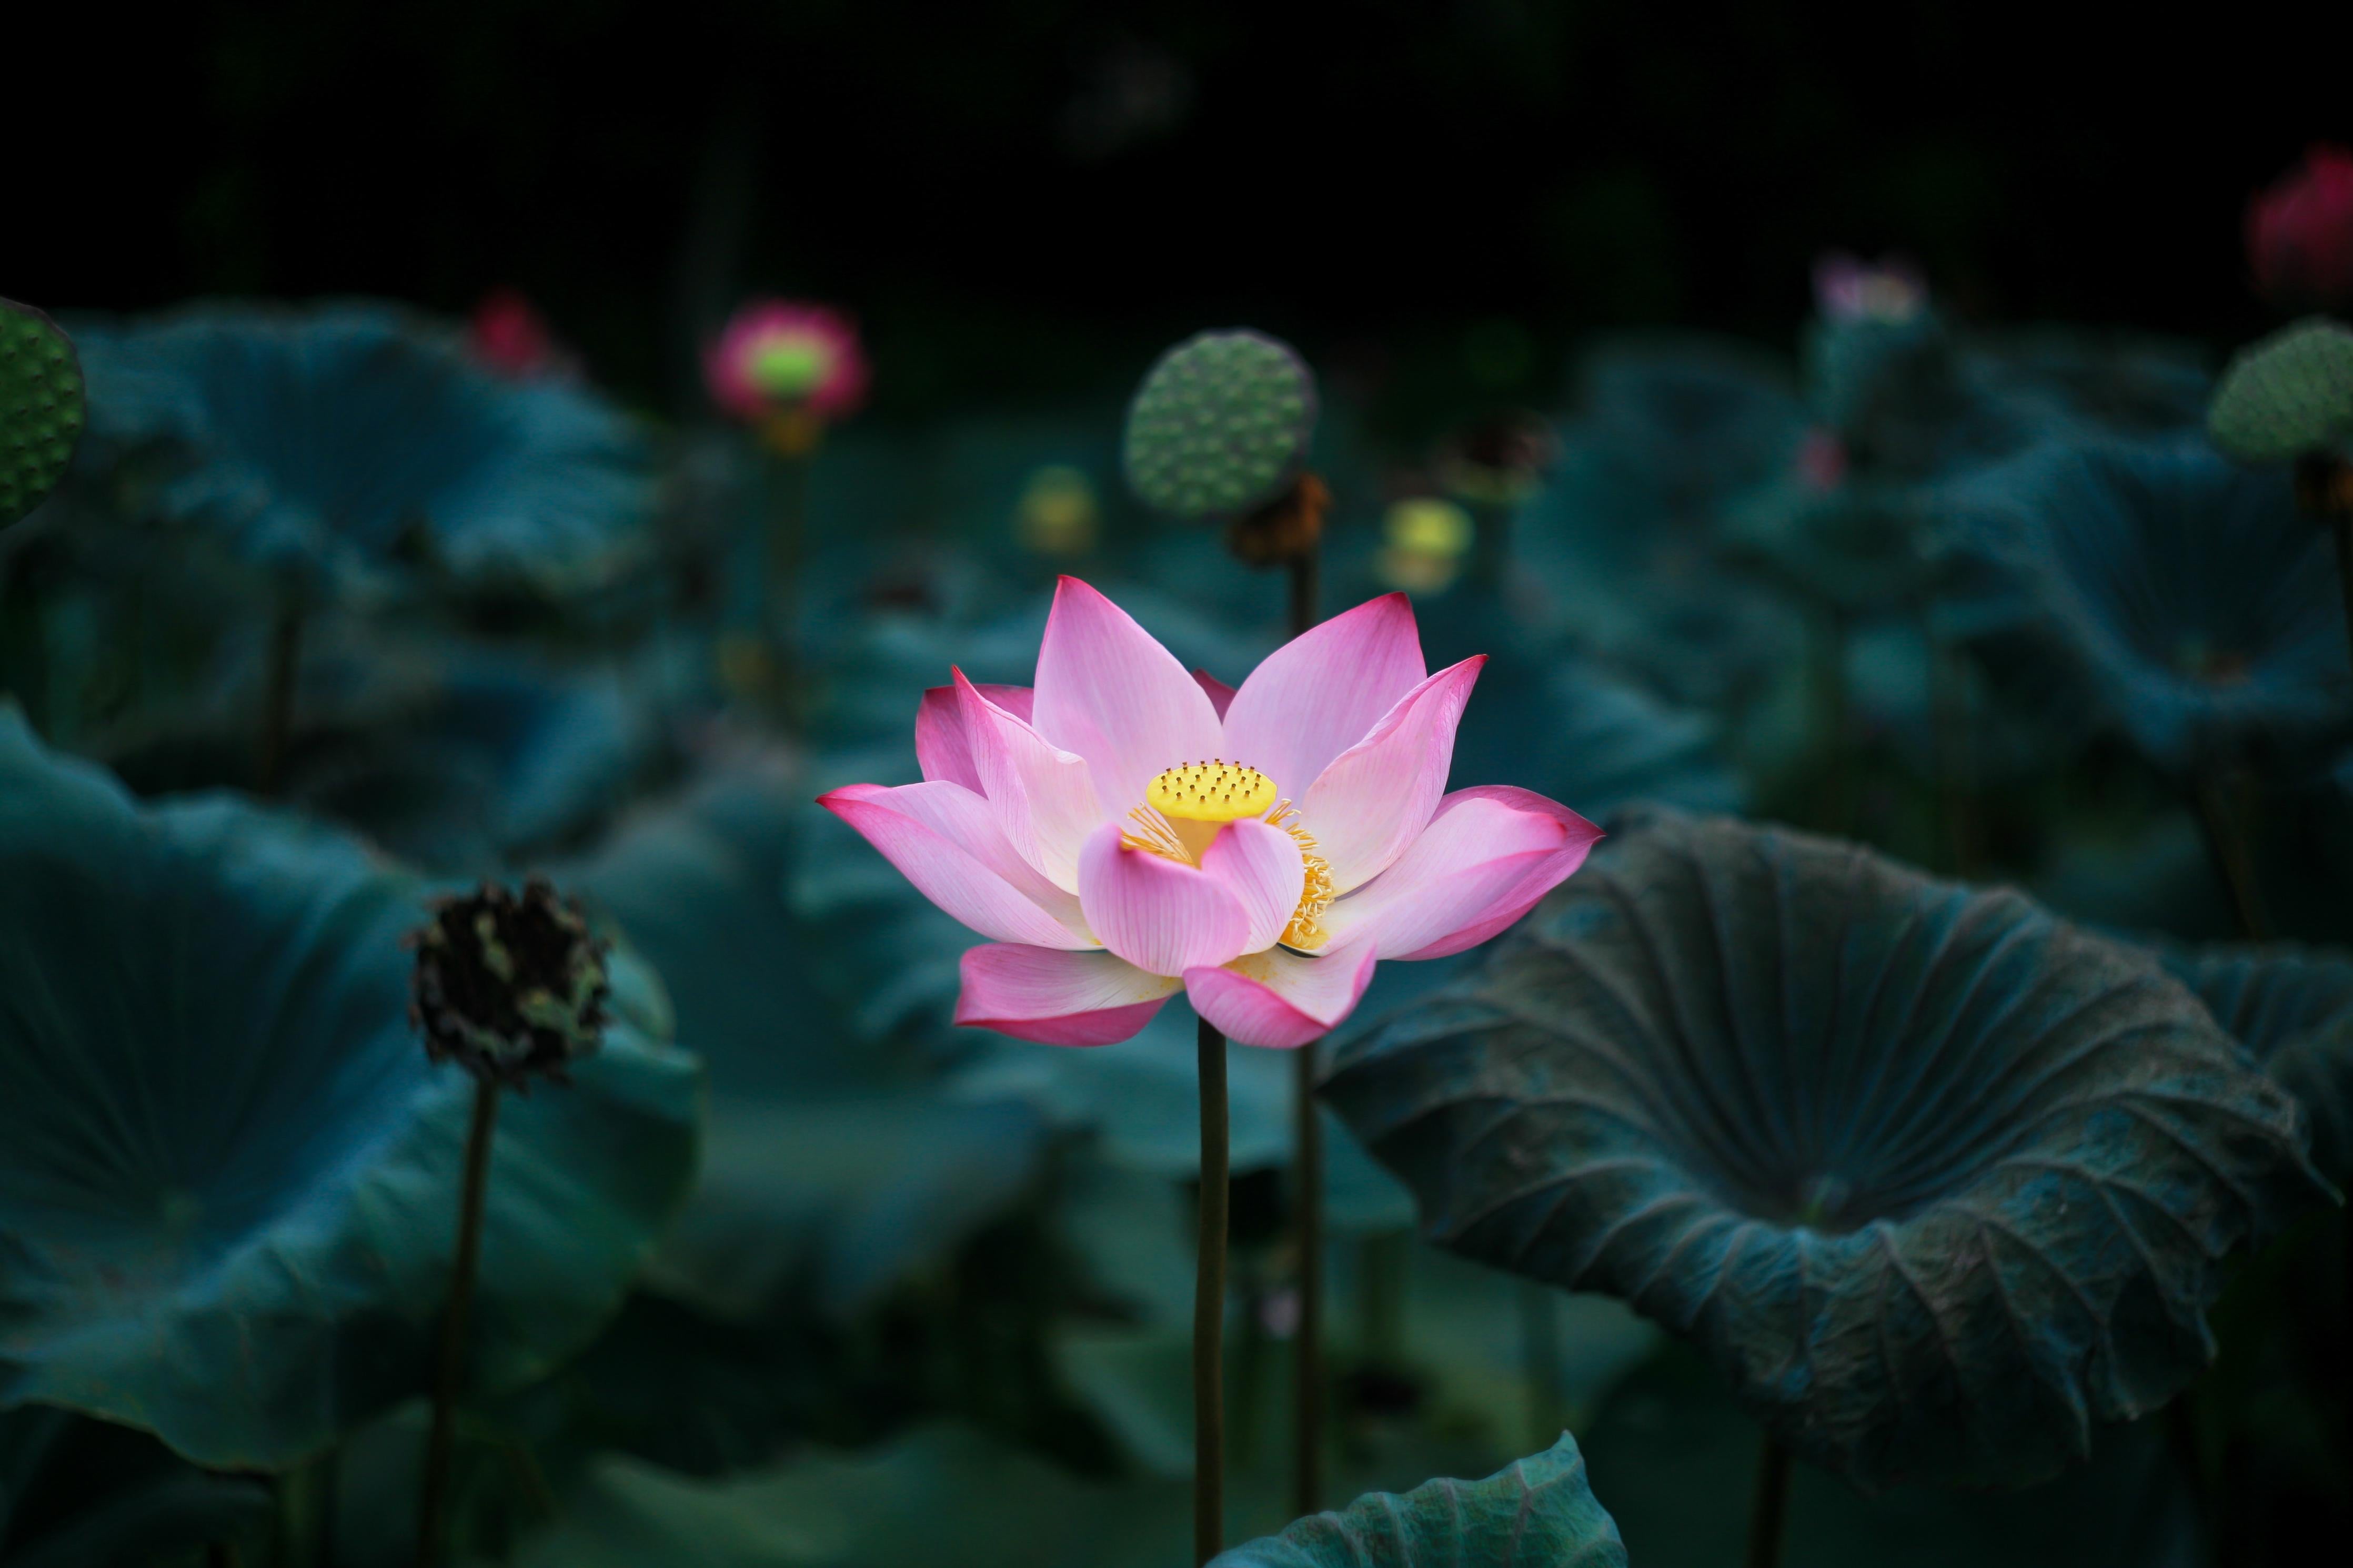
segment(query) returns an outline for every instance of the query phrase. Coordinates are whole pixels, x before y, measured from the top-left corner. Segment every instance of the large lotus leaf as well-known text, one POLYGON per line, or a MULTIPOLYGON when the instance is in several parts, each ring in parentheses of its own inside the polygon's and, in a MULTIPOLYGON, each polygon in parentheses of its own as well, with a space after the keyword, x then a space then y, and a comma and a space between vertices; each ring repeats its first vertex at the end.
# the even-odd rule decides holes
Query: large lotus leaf
POLYGON ((88 374, 93 433, 115 449, 168 443, 184 459, 156 498, 167 514, 217 529, 252 560, 330 579, 361 578, 417 558, 469 586, 565 593, 607 580, 643 555, 650 492, 641 438, 626 417, 576 384, 503 378, 473 363, 454 333, 386 306, 336 305, 300 310, 211 304, 146 321, 86 322, 77 331, 88 374))
POLYGON ((1721 754, 1717 727, 1708 716, 1667 703, 1583 658, 1497 649, 1485 666, 1457 736, 1451 777, 1456 784, 1507 784, 1535 790, 1598 819, 1617 807, 1638 797, 1701 811, 1737 811, 1745 802, 1745 790, 1721 754))
POLYGON ((691 1562, 704 1568, 881 1568, 881 1564, 948 1564, 975 1568, 1179 1568, 1187 1505, 1185 1484, 1161 1480, 1116 1486, 1081 1481, 997 1438, 961 1426, 920 1427, 872 1455, 813 1455, 721 1482, 701 1482, 622 1458, 607 1459, 568 1498, 560 1521, 524 1545, 515 1560, 523 1568, 642 1568, 648 1563, 691 1562))
POLYGON ((8 1568, 82 1568, 86 1565, 142 1563, 213 1542, 242 1541, 269 1518, 273 1504, 269 1488, 259 1478, 207 1473, 170 1452, 148 1435, 53 1408, 29 1406, 0 1414, 0 1563, 8 1568))
POLYGON ((2086 700, 2121 727, 2150 759, 2170 770, 2193 770, 2230 760, 2257 742, 2326 743, 2353 727, 2353 683, 2348 683, 2344 612, 2326 534, 2296 511, 2284 473, 2241 468, 2192 436, 2139 441, 2073 441, 2043 446, 1953 485, 1937 500, 1939 540, 1982 579, 1982 595, 2021 606, 2056 664, 2045 686, 2086 700))
MULTIPOLYGON (((785 901, 783 868, 796 833, 832 828, 781 757, 754 752, 716 769, 680 796, 650 806, 564 877, 616 918, 670 982, 685 1037, 697 1042, 712 1076, 712 1100, 707 1145, 692 1195, 665 1240, 652 1276, 657 1288, 725 1318, 752 1319, 797 1296, 828 1314, 848 1314, 912 1272, 944 1256, 1028 1194, 1044 1149, 1045 1123, 1027 1104, 950 1098, 848 1025, 815 980, 816 966, 840 942, 797 921, 785 901)), ((951 974, 966 933, 945 952, 951 974)))
MULTIPOLYGON (((0 1405, 52 1403, 149 1428, 188 1457, 216 1467, 277 1467, 303 1456, 422 1385, 447 1280, 471 1079, 429 1065, 406 1019, 409 962, 398 939, 419 921, 425 889, 336 834, 219 798, 142 810, 97 770, 46 756, 14 717, 0 720, 0 1405)), ((616 1022, 573 1086, 508 1100, 495 1145, 471 1378, 485 1393, 529 1381, 585 1343, 614 1308, 692 1175, 702 1080, 695 1059, 661 1043, 659 987, 626 952, 616 960, 616 1022)))
POLYGON ((1604 489, 1625 498, 1627 521, 1635 521, 1637 505, 1659 518, 1707 524, 1731 498, 1784 471, 1805 433, 1805 411, 1785 365, 1728 340, 1666 337, 1620 341, 1598 350, 1581 368, 1581 416, 1568 433, 1580 447, 1589 441, 1609 476, 1604 489))
POLYGON ((1555 1447, 1477 1482, 1435 1479, 1401 1496, 1380 1492, 1358 1499, 1345 1510, 1302 1519, 1277 1536, 1250 1542, 1212 1560, 1225 1568, 1495 1568, 1621 1565, 1629 1560, 1616 1525, 1590 1489, 1584 1460, 1573 1438, 1565 1434, 1555 1447))
POLYGON ((1662 812, 1632 819, 1472 975, 1344 1045, 1325 1093, 1418 1195, 1428 1231, 1453 1249, 1557 1285, 1612 1292, 1699 1345, 1761 1420, 1794 1450, 1869 1488, 1905 1479, 1999 1485, 2034 1480, 2084 1452, 2094 1423, 2145 1415, 2179 1391, 2213 1354, 2203 1317, 2230 1250, 2326 1189, 2304 1162, 2296 1107, 2154 962, 2066 926, 2020 896, 1937 883, 1847 844, 1662 812))
POLYGON ((2195 992, 2215 1017, 2304 1107, 2311 1130, 2314 1164, 2340 1187, 2353 1180, 2353 958, 2291 946, 2231 945, 2195 950, 2168 949, 2161 954, 2166 966, 2195 992))
POLYGON ((2021 427, 2044 437, 2063 431, 2127 435, 2158 434, 2191 429, 2202 422, 2215 382, 2204 351, 2195 343, 2135 334, 2040 328, 1992 335, 1973 335, 1964 341, 1960 370, 1963 383, 1977 398, 2007 404, 2021 427))

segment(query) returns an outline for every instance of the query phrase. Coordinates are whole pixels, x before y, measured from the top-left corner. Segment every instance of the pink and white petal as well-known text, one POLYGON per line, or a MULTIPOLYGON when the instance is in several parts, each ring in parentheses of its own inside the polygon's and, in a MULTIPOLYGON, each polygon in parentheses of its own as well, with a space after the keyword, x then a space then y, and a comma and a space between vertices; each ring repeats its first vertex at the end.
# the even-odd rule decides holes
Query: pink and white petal
POLYGON ((1224 712, 1222 756, 1241 761, 1272 777, 1280 792, 1297 800, 1335 758, 1367 737, 1378 721, 1425 679, 1425 667, 1411 604, 1402 593, 1377 597, 1318 625, 1277 649, 1250 672, 1224 712))
POLYGON ((1144 1027, 1181 982, 1148 973, 1104 952, 1082 953, 999 942, 967 950, 959 961, 962 986, 954 1020, 959 1026, 988 1028, 1029 1041, 1074 1047, 1108 1045, 1131 1037, 1144 1027))
POLYGON ((1235 689, 1198 668, 1191 671, 1193 678, 1209 698, 1213 708, 1221 722, 1235 694, 1235 689))
POLYGON ((1335 945, 1368 944, 1383 960, 1436 958, 1462 951, 1501 931, 1582 865, 1601 830, 1577 814, 1532 792, 1506 786, 1479 786, 1446 795, 1426 829, 1385 873, 1327 910, 1322 922, 1335 945))
POLYGON ((944 781, 889 788, 868 784, 852 785, 833 793, 871 800, 911 816, 968 852, 1028 899, 1048 911, 1081 939, 1080 946, 1098 946, 1086 935, 1076 895, 1059 888, 1018 853, 998 826, 997 816, 985 797, 963 786, 944 781))
POLYGON ((1078 887, 1078 857, 1089 835, 1105 820, 1085 759, 1051 746, 1029 724, 989 700, 958 671, 955 678, 972 761, 997 825, 1017 853, 1055 886, 1074 893, 1078 887))
POLYGON ((1338 894, 1346 894, 1388 868, 1429 823, 1445 790, 1457 727, 1485 658, 1476 656, 1428 677, 1395 703, 1362 741, 1338 755, 1311 784, 1301 803, 1303 826, 1315 836, 1338 894))
MULTIPOLYGON (((982 788, 970 750, 957 687, 951 685, 925 689, 915 721, 914 742, 922 775, 926 782, 955 782, 978 793, 982 788)), ((1015 686, 981 684, 975 689, 999 708, 1027 721, 1031 709, 1031 689, 1015 686)))
POLYGON ((1298 841, 1288 832, 1254 817, 1226 824, 1201 856, 1201 869, 1225 885, 1240 902, 1250 921, 1242 952, 1255 952, 1273 945, 1295 913, 1304 885, 1305 867, 1298 841))
MULTIPOLYGON (((864 837, 930 900, 968 928, 997 940, 1069 949, 1092 946, 1082 929, 1040 903, 1028 889, 1039 889, 1044 880, 999 845, 975 849, 959 840, 996 832, 979 798, 955 784, 944 783, 892 788, 856 784, 828 793, 818 801, 864 837), (965 810, 956 796, 977 809, 965 810)), ((1078 916, 1074 900, 1045 885, 1070 918, 1078 916)))
POLYGON ((1359 946, 1307 957, 1279 948, 1240 957, 1221 967, 1188 969, 1184 977, 1188 997, 1198 1015, 1235 1043, 1274 1048, 1293 1048, 1306 1045, 1337 1026, 1354 1010, 1375 973, 1376 954, 1359 946))
POLYGON ((1143 801, 1151 777, 1169 766, 1221 754, 1221 730, 1209 697, 1173 656, 1111 600, 1076 578, 1064 576, 1060 584, 1041 644, 1035 688, 1034 729, 1055 746, 1087 758, 1101 798, 1121 809, 1143 801))
POLYGON ((1139 967, 1159 975, 1176 976, 1196 966, 1219 964, 1243 952, 1250 923, 1241 902, 1224 883, 1198 868, 1124 845, 1119 824, 1106 824, 1088 839, 1080 860, 1080 898, 1088 927, 1105 948, 1139 967))

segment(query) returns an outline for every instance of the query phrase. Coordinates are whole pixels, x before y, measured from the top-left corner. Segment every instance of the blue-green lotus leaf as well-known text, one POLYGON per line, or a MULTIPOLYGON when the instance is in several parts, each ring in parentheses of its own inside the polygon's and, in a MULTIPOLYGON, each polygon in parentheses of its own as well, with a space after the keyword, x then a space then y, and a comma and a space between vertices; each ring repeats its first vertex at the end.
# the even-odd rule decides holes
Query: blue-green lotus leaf
POLYGON ((408 562, 427 566, 470 588, 564 594, 607 581, 641 557, 651 496, 642 439, 627 417, 582 387, 555 380, 513 381, 472 363, 454 333, 391 307, 352 304, 297 310, 210 304, 149 320, 86 322, 78 329, 89 383, 93 433, 114 450, 168 445, 181 459, 154 498, 164 513, 216 528, 249 559, 324 582, 364 580, 408 562))
POLYGON ((2049 687, 2105 716, 2162 768, 2188 772, 2230 761, 2260 743, 2296 747, 2326 744, 2353 727, 2353 681, 2348 681, 2343 605, 2326 534, 2295 510, 2286 474, 2239 468, 2194 437, 2051 443, 1955 483, 1937 500, 1939 541, 1969 569, 1981 602, 2009 605, 2014 617, 1981 616, 1987 628, 2026 634, 2045 654, 2049 687))
POLYGON ((878 1449, 854 1454, 810 1452, 714 1484, 618 1456, 600 1459, 547 1530, 523 1542, 514 1560, 524 1568, 642 1568, 651 1563, 692 1563, 700 1568, 1162 1568, 1179 1560, 1187 1517, 1186 1485, 1160 1479, 1109 1484, 1075 1478, 997 1436, 957 1425, 932 1424, 912 1429, 878 1449))
MULTIPOLYGON (((44 754, 14 715, 0 715, 0 1406, 49 1403, 150 1429, 186 1456, 215 1468, 274 1468, 299 1458, 422 1386, 449 1265, 470 1079, 430 1067, 406 1017, 409 959, 398 945, 430 889, 332 832, 219 797, 142 810, 100 772, 44 754)), ((614 1308, 692 1176, 701 1087, 694 1058, 660 1042, 666 1007, 649 972, 624 952, 615 962, 617 1022, 570 1087, 509 1098, 498 1126, 470 1377, 483 1393, 527 1382, 586 1342, 614 1308)))
POLYGON ((2341 1187, 2353 1182, 2353 957, 2295 947, 2230 944, 2194 950, 2169 948, 2161 953, 2166 966, 2200 996, 2213 1016, 2302 1104, 2310 1126, 2315 1167, 2341 1187))
POLYGON ((1591 1491, 1584 1460, 1573 1438, 1565 1434, 1555 1447, 1477 1482, 1434 1479, 1404 1494, 1375 1493, 1358 1499, 1344 1510, 1302 1519, 1279 1534, 1235 1548, 1212 1560, 1223 1568, 1498 1568, 1558 1564, 1560 1568, 1620 1568, 1629 1559, 1614 1521, 1591 1491))
POLYGON ((265 1524, 274 1509, 270 1489, 260 1478, 208 1473, 174 1454, 148 1435, 51 1407, 29 1406, 0 1414, 0 1563, 8 1568, 84 1568, 88 1565, 145 1563, 216 1542, 241 1541, 265 1524))
POLYGON ((1582 414, 1565 432, 1571 447, 1595 466, 1586 479, 1596 497, 1616 497, 1612 510, 1630 521, 1642 510, 1663 519, 1709 525, 1731 499, 1786 470, 1805 435, 1805 410, 1784 367, 1770 358, 1728 342, 1691 336, 1629 340, 1608 345, 1589 357, 1580 372, 1582 414))
MULTIPOLYGON (((849 1025, 815 978, 848 944, 797 921, 786 902, 784 866, 798 828, 822 835, 830 826, 782 757, 754 752, 714 770, 679 796, 653 803, 562 879, 617 919, 673 985, 683 1034, 696 1042, 711 1075, 713 1100, 703 1160, 691 1197, 665 1238, 649 1279, 656 1289, 717 1316, 749 1321, 797 1302, 845 1318, 914 1272, 945 1257, 1029 1193, 1045 1151, 1044 1120, 1026 1103, 948 1098, 912 1061, 849 1025)), ((950 985, 963 932, 944 949, 950 985)))
POLYGON ((1429 1233, 1465 1255, 1565 1287, 1612 1292, 1699 1345, 1780 1441, 1868 1489, 1900 1479, 2010 1486, 2045 1477, 2084 1452, 2095 1423, 2146 1415, 2181 1389, 2214 1352, 2202 1313, 2219 1289, 2221 1258, 2326 1189, 2305 1162, 2297 1108, 2150 958, 2068 927, 2018 894, 1940 884, 1851 845, 1665 812, 1636 815, 1475 973, 1345 1044, 1324 1092, 1417 1194, 1429 1233))

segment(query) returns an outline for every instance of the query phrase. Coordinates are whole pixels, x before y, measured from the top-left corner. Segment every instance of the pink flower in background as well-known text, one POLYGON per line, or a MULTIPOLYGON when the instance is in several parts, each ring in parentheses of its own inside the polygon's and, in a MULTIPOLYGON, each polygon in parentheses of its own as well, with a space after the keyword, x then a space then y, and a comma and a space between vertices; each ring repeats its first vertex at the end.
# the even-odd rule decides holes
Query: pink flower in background
POLYGON ((558 342, 543 316, 525 294, 508 287, 487 293, 475 309, 469 325, 468 352, 479 363, 499 374, 520 379, 577 374, 577 359, 558 342))
POLYGON ((860 405, 868 388, 869 368, 857 331, 848 317, 821 305, 763 299, 746 303, 733 316, 705 355, 706 385, 715 405, 733 416, 758 426, 782 416, 797 416, 824 425, 849 414, 860 405))
POLYGON ((1897 325, 1915 320, 1926 310, 1928 300, 1927 282, 1915 265, 1900 258, 1886 258, 1876 263, 1866 263, 1845 252, 1825 252, 1814 264, 1812 279, 1818 313, 1832 322, 1875 321, 1897 325))
POLYGON ((1600 832, 1577 814, 1526 790, 1490 784, 1445 793, 1455 732, 1484 656, 1427 674, 1410 605, 1402 593, 1373 600, 1314 627, 1271 655, 1236 690, 1191 673, 1127 615, 1083 582, 1063 577, 1046 626, 1034 688, 975 686, 963 677, 924 693, 914 731, 924 783, 893 788, 857 784, 821 797, 940 908, 991 941, 965 953, 956 1021, 1053 1045, 1100 1046, 1133 1037, 1181 986, 1201 1016, 1237 1043, 1293 1048, 1327 1033, 1356 1007, 1379 960, 1446 957, 1497 935, 1580 866, 1600 832))
POLYGON ((2259 293, 2288 310, 2342 309, 2353 303, 2353 152, 2340 146, 2316 145, 2309 150, 2304 163, 2250 200, 2245 225, 2247 257, 2259 293))
POLYGON ((1851 463, 1843 443, 1835 431, 1816 426, 1806 432, 1797 450, 1793 466, 1805 486, 1820 493, 1836 489, 1846 477, 1851 463))

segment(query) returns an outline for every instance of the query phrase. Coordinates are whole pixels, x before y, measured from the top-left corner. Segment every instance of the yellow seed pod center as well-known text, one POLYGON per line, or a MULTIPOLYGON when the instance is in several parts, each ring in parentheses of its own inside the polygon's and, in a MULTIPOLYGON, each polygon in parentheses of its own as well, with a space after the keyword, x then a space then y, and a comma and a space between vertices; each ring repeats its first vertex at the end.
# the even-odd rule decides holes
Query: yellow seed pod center
POLYGON ((1163 771, 1153 779, 1147 793, 1147 805, 1169 819, 1216 824, 1264 816, 1278 803, 1275 783, 1264 773, 1238 763, 1214 760, 1187 763, 1163 771))

